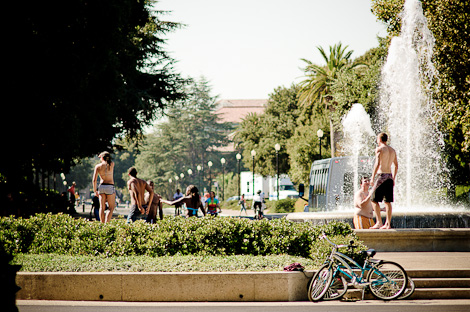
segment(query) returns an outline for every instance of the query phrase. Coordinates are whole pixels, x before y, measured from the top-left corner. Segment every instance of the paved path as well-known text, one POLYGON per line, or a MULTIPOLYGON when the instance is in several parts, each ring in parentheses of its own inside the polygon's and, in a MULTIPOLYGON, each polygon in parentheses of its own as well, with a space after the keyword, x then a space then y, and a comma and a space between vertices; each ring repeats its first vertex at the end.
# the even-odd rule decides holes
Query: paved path
POLYGON ((470 300, 424 300, 402 301, 389 301, 391 302, 373 300, 369 301, 345 302, 336 301, 312 303, 310 302, 257 302, 235 303, 228 302, 212 303, 194 303, 190 302, 182 303, 154 303, 146 302, 142 303, 130 302, 96 302, 84 301, 80 302, 62 301, 17 300, 17 304, 20 312, 122 312, 126 311, 145 312, 155 311, 176 312, 217 312, 221 311, 228 312, 305 312, 343 311, 346 312, 374 312, 378 311, 385 312, 405 311, 420 312, 436 312, 440 311, 453 312, 465 312, 470 310, 470 300))

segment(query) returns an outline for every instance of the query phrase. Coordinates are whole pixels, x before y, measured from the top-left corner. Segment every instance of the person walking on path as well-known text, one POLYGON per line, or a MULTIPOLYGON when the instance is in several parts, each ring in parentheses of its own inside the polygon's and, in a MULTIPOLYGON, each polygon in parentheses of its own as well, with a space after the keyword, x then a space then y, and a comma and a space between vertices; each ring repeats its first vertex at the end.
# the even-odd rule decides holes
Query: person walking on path
POLYGON ((154 192, 151 186, 145 181, 141 179, 137 178, 137 172, 136 168, 132 167, 128 169, 128 175, 131 177, 127 183, 130 195, 131 201, 131 209, 127 219, 127 223, 135 222, 138 215, 148 213, 149 208, 147 208, 147 212, 143 207, 145 202, 144 195, 145 191, 149 192, 148 202, 151 203, 153 202, 154 192))
MULTIPOLYGON (((147 214, 146 222, 154 224, 156 222, 157 206, 158 208, 160 220, 163 220, 163 211, 162 207, 161 196, 155 192, 154 193, 153 200, 150 204, 149 200, 150 198, 150 193, 146 192, 144 196, 145 202, 148 208, 148 216, 147 214)), ((154 182, 150 180, 146 182, 149 184, 153 191, 154 191, 154 182)))
POLYGON ((218 214, 217 209, 219 209, 219 213, 223 212, 222 211, 220 207, 219 201, 216 197, 215 199, 215 192, 213 191, 210 192, 210 196, 206 201, 206 210, 209 215, 217 216, 218 214))
POLYGON ((377 137, 378 146, 376 149, 376 157, 373 172, 370 181, 374 185, 369 196, 371 197, 372 204, 376 217, 376 223, 371 229, 391 229, 392 209, 392 203, 394 200, 394 195, 393 191, 398 168, 398 162, 396 152, 393 148, 387 145, 388 138, 387 134, 382 132, 377 137), (383 225, 380 211, 379 202, 383 201, 386 209, 386 221, 383 225))
POLYGON ((369 194, 370 178, 365 176, 361 178, 361 186, 359 190, 355 193, 354 200, 354 213, 353 222, 355 229, 368 229, 375 225, 373 218, 373 209, 372 204, 370 200, 369 194))
POLYGON ((204 217, 207 214, 201 200, 197 187, 193 185, 189 185, 186 190, 186 195, 174 201, 162 200, 162 202, 172 206, 178 204, 186 204, 187 212, 186 218, 187 217, 197 216, 197 212, 200 208, 203 213, 204 217))
POLYGON ((93 189, 95 196, 99 196, 100 202, 100 207, 99 214, 101 223, 106 223, 110 221, 116 204, 115 201, 115 192, 113 175, 114 167, 114 163, 111 159, 110 153, 105 151, 98 156, 101 160, 100 164, 96 165, 94 169, 94 172, 92 181, 93 185, 93 189), (100 176, 100 184, 97 190, 97 177, 100 176), (106 202, 108 205, 108 212, 105 217, 106 202))
POLYGON ((246 204, 245 197, 244 199, 244 194, 242 194, 240 200, 239 199, 240 210, 240 215, 239 213, 240 217, 243 210, 244 210, 246 215, 247 215, 246 204))
POLYGON ((73 210, 75 207, 76 198, 75 194, 76 182, 73 182, 71 187, 68 188, 67 191, 69 194, 70 209, 73 210))
POLYGON ((261 190, 259 190, 253 199, 253 209, 255 213, 255 218, 258 217, 256 218, 262 219, 263 217, 263 196, 261 190))
MULTIPOLYGON (((176 204, 175 207, 175 216, 179 216, 181 213, 182 208, 182 204, 176 204)), ((181 192, 180 189, 177 189, 175 194, 173 196, 173 200, 176 200, 183 197, 184 196, 181 192)))

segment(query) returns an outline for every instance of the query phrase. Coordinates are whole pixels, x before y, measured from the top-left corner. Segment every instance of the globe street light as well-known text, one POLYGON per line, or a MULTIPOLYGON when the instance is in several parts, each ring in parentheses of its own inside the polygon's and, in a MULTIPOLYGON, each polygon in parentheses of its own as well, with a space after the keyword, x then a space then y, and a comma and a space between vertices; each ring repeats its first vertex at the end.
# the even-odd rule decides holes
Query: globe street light
POLYGON ((321 140, 323 136, 323 132, 322 129, 320 129, 317 131, 317 135, 319 139, 319 150, 320 160, 321 158, 321 140))
POLYGON ((251 151, 252 161, 252 165, 253 171, 252 169, 253 186, 252 184, 253 188, 252 192, 253 198, 254 201, 255 187, 255 161, 256 151, 254 150, 251 151))
POLYGON ((276 145, 275 143, 276 159, 277 177, 277 200, 279 200, 279 157, 278 157, 281 146, 277 143, 276 145))
POLYGON ((225 191, 224 186, 224 170, 226 161, 225 158, 221 158, 221 162, 223 170, 223 179, 222 183, 223 181, 222 192, 222 201, 224 201, 224 195, 225 191))
POLYGON ((240 200, 241 197, 240 186, 241 182, 240 177, 240 165, 241 155, 242 154, 238 153, 237 152, 236 157, 238 164, 238 194, 240 200))
POLYGON ((211 183, 212 185, 211 176, 211 168, 213 164, 212 161, 210 161, 208 162, 209 170, 209 193, 211 190, 211 183))

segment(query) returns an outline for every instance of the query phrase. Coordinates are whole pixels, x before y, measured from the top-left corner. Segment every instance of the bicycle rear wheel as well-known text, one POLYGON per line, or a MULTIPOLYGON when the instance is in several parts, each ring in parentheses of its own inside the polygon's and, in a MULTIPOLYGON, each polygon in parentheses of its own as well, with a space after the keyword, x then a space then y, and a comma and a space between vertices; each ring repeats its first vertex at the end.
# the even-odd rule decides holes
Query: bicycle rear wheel
POLYGON ((406 271, 398 264, 394 262, 388 261, 383 261, 370 271, 368 278, 369 285, 370 289, 374 296, 380 299, 387 300, 395 299, 401 295, 404 291, 407 285, 407 281, 408 279, 406 271))
POLYGON ((415 285, 413 281, 409 276, 408 278, 408 285, 405 290, 398 298, 399 299, 405 299, 409 297, 413 294, 415 289, 415 285))
POLYGON ((332 270, 329 269, 329 265, 325 264, 317 271, 309 282, 308 287, 308 296, 309 300, 313 302, 321 300, 326 292, 331 283, 332 277, 332 270))
POLYGON ((347 291, 348 287, 346 279, 342 275, 336 274, 332 277, 332 280, 327 290, 323 297, 323 300, 334 300, 341 299, 347 291))

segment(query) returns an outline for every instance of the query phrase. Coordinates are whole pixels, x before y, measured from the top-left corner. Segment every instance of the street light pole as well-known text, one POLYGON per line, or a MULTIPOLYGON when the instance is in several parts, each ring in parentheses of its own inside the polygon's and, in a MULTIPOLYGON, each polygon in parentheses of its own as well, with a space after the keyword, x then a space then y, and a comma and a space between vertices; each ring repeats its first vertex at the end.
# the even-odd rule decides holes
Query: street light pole
POLYGON ((209 170, 209 194, 211 191, 212 184, 211 177, 211 168, 213 164, 212 161, 210 161, 208 162, 209 170))
POLYGON ((200 172, 202 168, 200 165, 197 165, 198 174, 199 180, 199 188, 202 188, 201 179, 201 174, 200 172))
POLYGON ((241 192, 240 191, 241 187, 240 184, 241 186, 240 171, 240 166, 241 154, 239 153, 237 153, 236 157, 238 164, 238 195, 240 200, 241 196, 241 192))
POLYGON ((225 158, 221 158, 221 162, 223 171, 223 178, 222 183, 223 181, 222 190, 222 201, 224 201, 224 195, 225 191, 224 184, 224 170, 226 161, 225 158))
POLYGON ((253 189, 252 191, 253 195, 252 199, 254 200, 255 188, 255 161, 256 151, 254 150, 251 151, 252 161, 252 166, 253 170, 252 170, 253 186, 252 184, 253 189))
POLYGON ((279 202, 279 156, 278 158, 280 148, 280 144, 276 143, 278 144, 275 144, 276 155, 276 159, 277 177, 277 199, 279 202))
POLYGON ((321 140, 323 136, 323 132, 322 129, 320 129, 317 131, 317 135, 319 139, 319 153, 320 159, 322 158, 321 155, 321 140))

